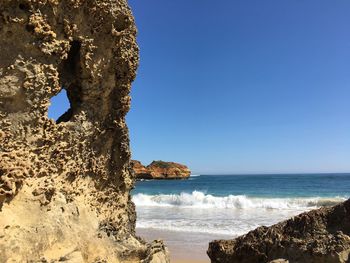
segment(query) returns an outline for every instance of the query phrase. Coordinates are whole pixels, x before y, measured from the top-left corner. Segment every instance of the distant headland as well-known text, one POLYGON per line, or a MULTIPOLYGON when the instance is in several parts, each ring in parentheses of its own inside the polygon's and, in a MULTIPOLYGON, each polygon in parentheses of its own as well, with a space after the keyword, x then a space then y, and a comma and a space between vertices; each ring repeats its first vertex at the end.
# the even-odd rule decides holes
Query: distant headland
POLYGON ((136 160, 131 160, 131 166, 138 180, 144 179, 171 180, 188 179, 191 173, 190 169, 185 165, 173 162, 167 162, 159 160, 160 161, 154 161, 147 166, 143 166, 141 162, 136 160))

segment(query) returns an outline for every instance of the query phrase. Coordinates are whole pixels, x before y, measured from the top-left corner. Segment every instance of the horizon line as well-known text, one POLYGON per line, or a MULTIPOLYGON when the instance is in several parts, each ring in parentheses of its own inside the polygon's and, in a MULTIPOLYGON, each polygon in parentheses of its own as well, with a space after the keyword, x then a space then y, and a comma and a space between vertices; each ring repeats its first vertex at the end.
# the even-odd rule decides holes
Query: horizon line
POLYGON ((350 171, 348 172, 264 172, 260 173, 256 172, 252 173, 194 173, 192 174, 191 172, 191 175, 203 175, 212 176, 221 175, 225 176, 234 175, 315 175, 320 174, 324 175, 331 174, 349 174, 350 176, 350 171))

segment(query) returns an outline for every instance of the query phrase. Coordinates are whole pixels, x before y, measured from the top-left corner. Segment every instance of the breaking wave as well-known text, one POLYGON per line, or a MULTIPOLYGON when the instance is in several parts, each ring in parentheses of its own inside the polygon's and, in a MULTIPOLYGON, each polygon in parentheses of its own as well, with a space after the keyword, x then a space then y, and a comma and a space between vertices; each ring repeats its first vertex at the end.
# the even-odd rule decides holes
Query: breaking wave
POLYGON ((142 207, 146 206, 153 207, 170 206, 196 208, 218 208, 241 209, 254 209, 258 208, 269 209, 310 209, 325 206, 331 206, 346 200, 345 197, 326 198, 322 197, 294 198, 266 198, 248 197, 244 195, 230 195, 221 197, 208 194, 198 191, 193 191, 192 193, 168 194, 150 195, 139 193, 133 196, 133 200, 137 207, 142 207))

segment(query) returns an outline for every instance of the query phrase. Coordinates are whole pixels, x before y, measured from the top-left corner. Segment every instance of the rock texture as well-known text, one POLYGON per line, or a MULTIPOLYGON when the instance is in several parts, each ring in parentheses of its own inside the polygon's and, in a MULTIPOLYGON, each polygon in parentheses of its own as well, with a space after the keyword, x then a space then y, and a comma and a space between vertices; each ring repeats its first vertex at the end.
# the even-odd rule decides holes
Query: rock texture
POLYGON ((168 262, 166 249, 159 240, 149 245, 135 236, 135 209, 129 194, 135 179, 129 167, 130 157, 128 132, 125 122, 125 116, 130 106, 129 92, 138 64, 138 48, 135 41, 136 30, 133 17, 125 0, 0 0, 0 262, 168 262), (47 117, 51 97, 59 93, 62 88, 66 89, 72 107, 56 122, 47 117))
POLYGON ((166 179, 186 179, 190 176, 191 172, 187 166, 180 164, 172 162, 157 161, 153 161, 149 166, 143 166, 140 161, 132 160, 132 169, 136 175, 137 179, 159 179, 157 180, 166 179))
POLYGON ((212 263, 250 263, 275 262, 306 263, 343 263, 350 262, 350 199, 348 201, 330 208, 322 208, 301 214, 291 219, 269 227, 260 227, 255 230, 233 240, 218 240, 214 241, 209 244, 208 254, 212 263))

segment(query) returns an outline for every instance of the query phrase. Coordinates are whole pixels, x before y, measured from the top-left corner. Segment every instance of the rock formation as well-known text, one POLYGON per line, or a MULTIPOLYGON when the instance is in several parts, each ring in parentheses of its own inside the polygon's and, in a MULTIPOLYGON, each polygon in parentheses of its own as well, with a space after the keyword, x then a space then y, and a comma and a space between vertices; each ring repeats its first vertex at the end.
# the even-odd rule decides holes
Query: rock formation
POLYGON ((275 262, 306 263, 345 263, 350 262, 350 199, 348 201, 330 208, 322 208, 301 214, 289 220, 277 224, 270 227, 260 227, 255 230, 233 240, 218 240, 214 241, 209 244, 208 254, 212 263, 252 263, 275 262))
POLYGON ((135 41, 136 30, 133 17, 125 0, 101 0, 91 1, 69 0, 0 0, 0 258, 2 262, 168 262, 166 249, 160 241, 147 244, 135 236, 135 209, 129 194, 135 179, 129 167, 130 157, 128 132, 124 117, 130 108, 129 90, 138 64, 138 48, 135 41), (55 122, 47 117, 51 97, 59 93, 62 88, 66 89, 71 108, 55 122))
POLYGON ((190 176, 191 172, 187 166, 180 164, 172 162, 157 161, 153 161, 149 166, 143 166, 140 161, 132 160, 132 169, 136 175, 137 179, 159 179, 157 180, 166 179, 186 179, 190 176))

